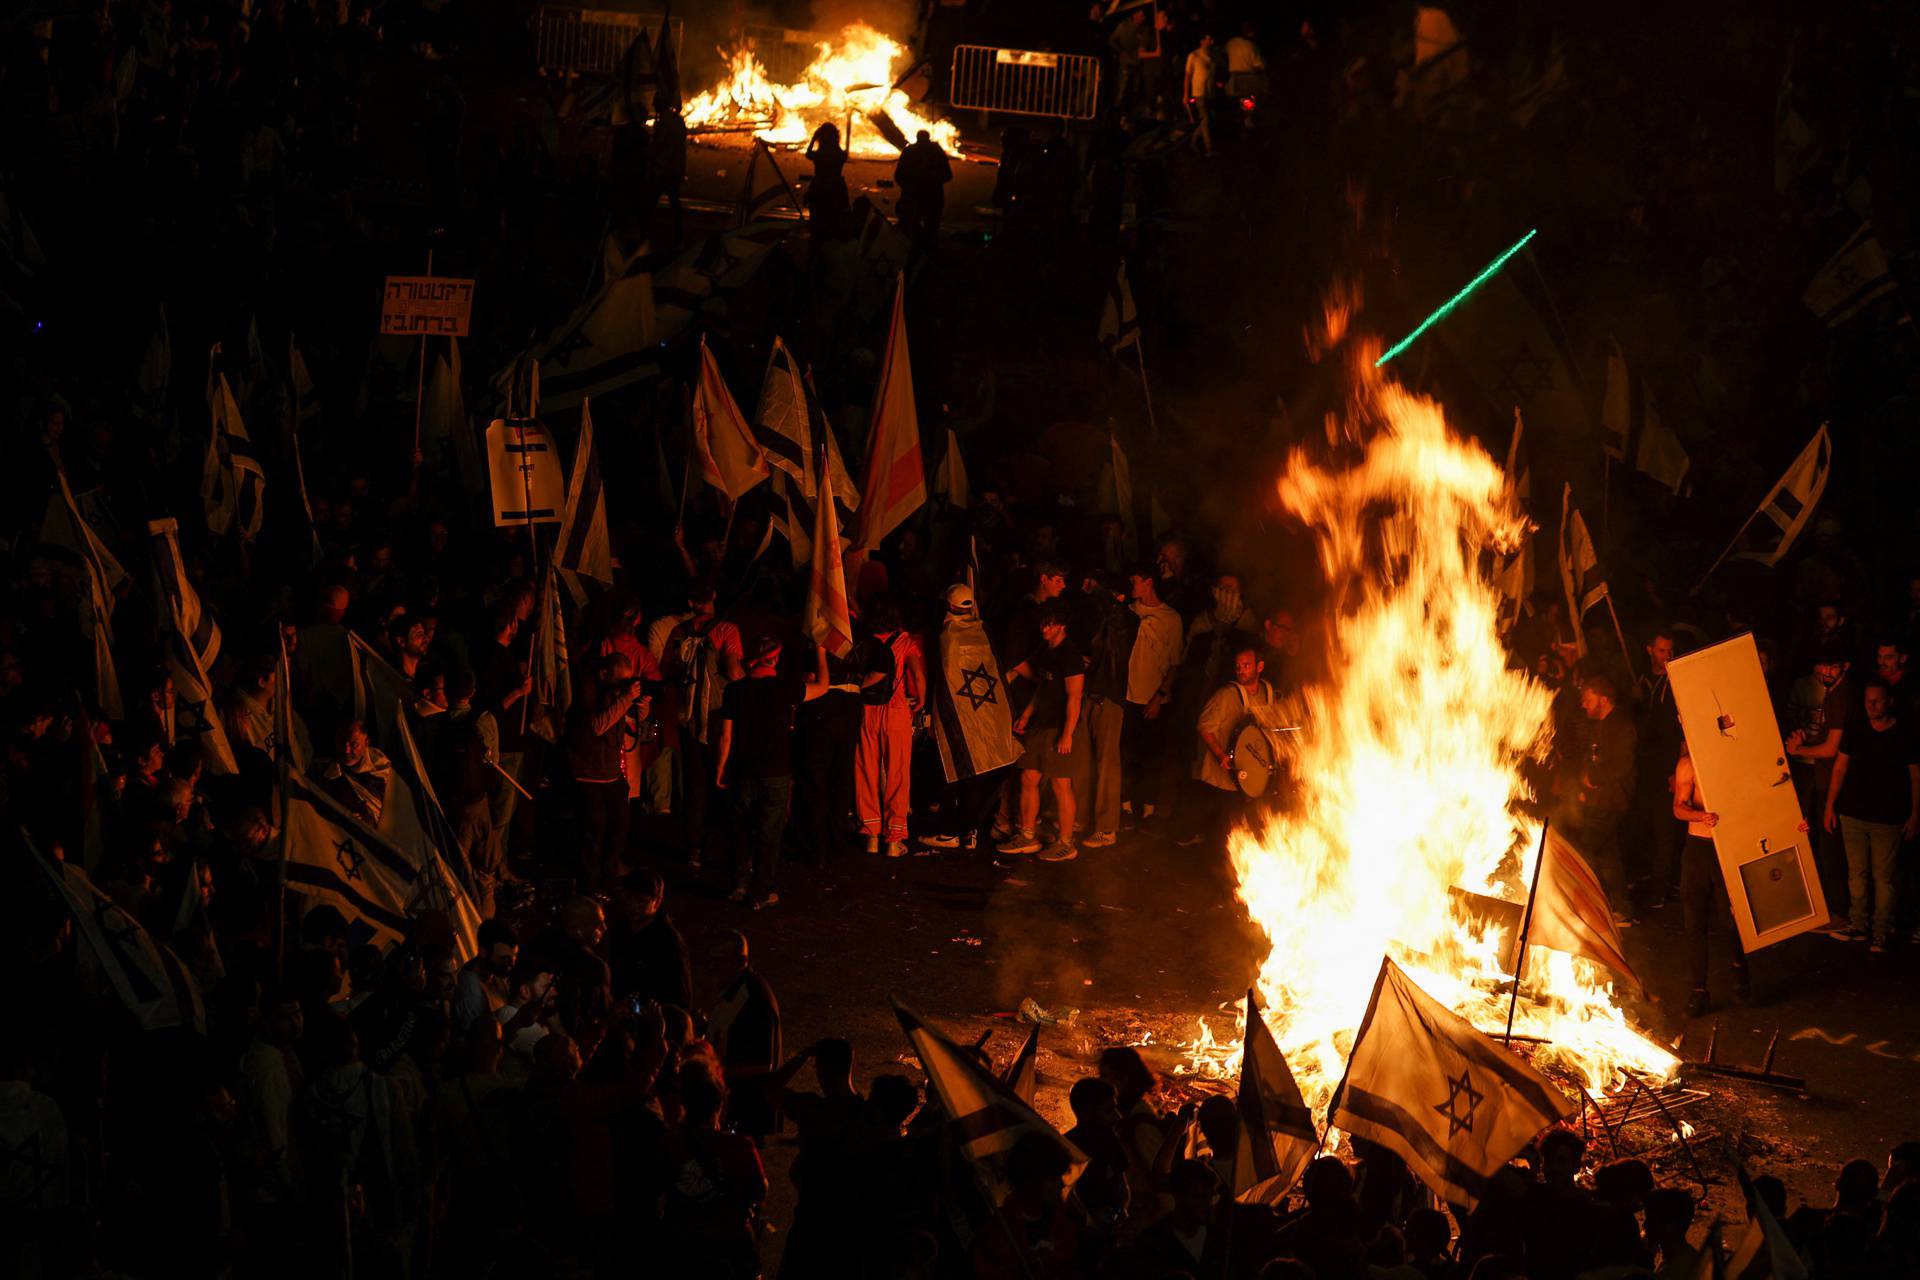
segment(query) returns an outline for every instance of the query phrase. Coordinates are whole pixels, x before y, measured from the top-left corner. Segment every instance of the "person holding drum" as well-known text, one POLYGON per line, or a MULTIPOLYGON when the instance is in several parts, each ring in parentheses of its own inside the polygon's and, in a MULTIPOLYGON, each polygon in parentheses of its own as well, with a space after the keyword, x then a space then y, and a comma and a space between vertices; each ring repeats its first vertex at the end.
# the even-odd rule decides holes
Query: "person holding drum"
POLYGON ((1238 726, 1247 719, 1271 719, 1275 693, 1263 677, 1265 666, 1255 645, 1245 643, 1233 656, 1233 679, 1210 696, 1199 717, 1196 728, 1201 748, 1197 755, 1192 776, 1201 784, 1196 829, 1179 843, 1187 847, 1205 839, 1210 847, 1224 847, 1227 834, 1244 813, 1247 797, 1236 774, 1232 751, 1238 726))

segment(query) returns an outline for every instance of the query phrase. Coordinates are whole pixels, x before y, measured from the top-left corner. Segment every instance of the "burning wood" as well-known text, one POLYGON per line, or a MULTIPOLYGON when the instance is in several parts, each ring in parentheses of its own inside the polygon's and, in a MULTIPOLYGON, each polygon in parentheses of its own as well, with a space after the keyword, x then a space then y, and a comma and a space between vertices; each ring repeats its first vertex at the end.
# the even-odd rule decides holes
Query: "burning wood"
MULTIPOLYGON (((1333 463, 1295 452, 1278 487, 1283 505, 1312 531, 1338 612, 1328 624, 1332 679, 1302 693, 1307 731, 1284 740, 1300 789, 1297 803, 1229 840, 1240 898, 1270 943, 1257 985, 1271 1025, 1310 1105, 1320 1117, 1342 1073, 1382 955, 1391 957, 1426 993, 1497 1038, 1506 1021, 1513 966, 1506 931, 1462 902, 1524 899, 1541 835, 1521 765, 1545 755, 1551 739, 1550 690, 1510 664, 1496 627, 1499 593, 1482 569, 1484 550, 1511 548, 1530 531, 1506 475, 1482 449, 1450 431, 1439 405, 1389 381, 1373 367, 1378 343, 1351 342, 1353 405, 1345 423, 1330 423, 1333 463)), ((1674 1076, 1679 1060, 1630 1025, 1607 972, 1569 954, 1531 947, 1513 1026, 1517 1050, 1593 1095, 1637 1077, 1660 1083, 1674 1076)), ((1232 1077, 1239 1049, 1202 1018, 1186 1064, 1194 1075, 1232 1077)), ((1330 302, 1324 351, 1348 331, 1348 305, 1330 302)))
POLYGON ((688 128, 695 133, 729 133, 745 131, 774 145, 804 146, 819 126, 830 122, 852 135, 842 140, 855 157, 892 158, 923 128, 949 155, 960 156, 958 131, 952 124, 919 114, 906 93, 895 87, 909 53, 903 46, 863 23, 844 27, 835 40, 817 44, 818 55, 795 84, 774 84, 750 43, 720 53, 729 71, 718 85, 687 102, 684 113, 688 128))

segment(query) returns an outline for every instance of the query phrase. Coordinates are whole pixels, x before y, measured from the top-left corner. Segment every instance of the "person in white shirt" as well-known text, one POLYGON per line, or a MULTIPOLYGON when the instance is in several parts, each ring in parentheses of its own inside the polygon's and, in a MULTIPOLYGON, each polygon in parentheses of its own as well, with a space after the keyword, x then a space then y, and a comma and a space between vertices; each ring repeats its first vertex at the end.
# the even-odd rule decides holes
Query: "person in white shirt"
POLYGON ((1129 572, 1131 609, 1140 619, 1128 665, 1125 743, 1130 744, 1131 799, 1140 817, 1147 818, 1168 801, 1172 770, 1168 770, 1168 734, 1153 732, 1154 724, 1170 703, 1183 646, 1184 625, 1179 611, 1159 597, 1156 573, 1152 565, 1138 565, 1129 572))
POLYGON ((1237 99, 1257 99, 1268 92, 1267 70, 1262 51, 1254 39, 1254 25, 1249 22, 1242 25, 1238 33, 1225 43, 1229 95, 1237 99))
POLYGON ((1197 147, 1209 158, 1214 154, 1210 128, 1210 100, 1217 76, 1215 64, 1214 41, 1211 33, 1202 33, 1198 47, 1187 56, 1183 80, 1183 93, 1188 102, 1189 115, 1195 126, 1194 140, 1197 147))

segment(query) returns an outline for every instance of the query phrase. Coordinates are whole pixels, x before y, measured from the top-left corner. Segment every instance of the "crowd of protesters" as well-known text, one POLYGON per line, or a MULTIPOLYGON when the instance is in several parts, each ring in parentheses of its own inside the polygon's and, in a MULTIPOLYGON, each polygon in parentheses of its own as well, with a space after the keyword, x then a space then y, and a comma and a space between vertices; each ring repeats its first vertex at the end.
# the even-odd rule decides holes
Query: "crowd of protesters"
MULTIPOLYGON (((1104 508, 1096 474, 1037 484, 998 462, 1028 456, 986 396, 966 503, 937 498, 894 536, 857 584, 858 643, 830 656, 801 634, 802 581, 766 553, 764 509, 723 517, 710 492, 644 499, 613 464, 618 582, 572 615, 570 709, 536 695, 544 563, 488 524, 451 473, 400 447, 413 381, 363 360, 361 296, 330 282, 437 242, 488 290, 473 348, 503 362, 576 279, 561 258, 613 219, 681 243, 686 136, 671 111, 617 137, 604 175, 501 87, 529 71, 522 29, 466 6, 117 4, 13 27, 4 61, 4 224, 11 560, 0 640, 8 856, 0 902, 17 1010, 0 1054, 0 1254, 8 1274, 758 1274, 770 1234, 763 1144, 791 1128, 800 1147, 782 1271, 802 1276, 1485 1278, 1697 1273, 1702 1245, 1692 1193, 1552 1132, 1468 1214, 1436 1211, 1387 1152, 1314 1163, 1291 1212, 1229 1202, 1235 1125, 1219 1101, 1162 1114, 1152 1073, 1124 1048, 1071 1088, 1072 1140, 1091 1160, 1068 1198, 1057 1148, 1028 1142, 1006 1153, 1004 1204, 983 1205, 939 1099, 905 1074, 862 1075, 844 1038, 786 1053, 777 998, 738 931, 688 943, 671 922, 662 872, 732 899, 755 929, 778 929, 783 858, 825 877, 841 859, 916 855, 1068 862, 1129 841, 1169 840, 1209 867, 1248 803, 1232 755, 1235 732, 1320 672, 1314 594, 1197 509, 1177 512, 1194 536, 1161 536, 1153 510, 1104 508), (279 725, 291 726, 316 787, 372 827, 406 762, 373 716, 331 695, 344 630, 408 682, 417 748, 448 829, 447 859, 484 919, 468 938, 448 912, 425 910, 385 949, 350 914, 283 886, 279 725), (204 527, 196 342, 217 340, 265 464, 267 521, 256 539, 204 527), (1003 701, 1019 757, 993 774, 949 779, 925 721, 949 620, 983 623, 994 665, 973 692, 1003 701), (126 920, 166 949, 201 1013, 144 1029, 80 935, 126 920), (184 697, 146 522, 177 519, 187 579, 225 635, 204 702, 184 697), (102 601, 41 513, 70 506, 131 573, 102 601), (278 337, 297 329, 320 382, 317 427, 286 401, 278 337), (180 375, 158 387, 133 375, 156 302, 165 303, 180 375), (42 870, 84 865, 102 904, 85 922, 42 870), (213 768, 200 727, 215 721, 236 768, 213 768), (117 709, 99 684, 101 636, 117 669, 117 709)), ((1920 821, 1911 648, 1920 635, 1920 578, 1903 578, 1902 515, 1863 507, 1858 530, 1826 516, 1767 589, 1667 607, 1651 579, 1628 608, 1643 635, 1585 658, 1555 594, 1539 597, 1511 636, 1516 656, 1558 692, 1556 751, 1536 789, 1596 859, 1622 926, 1678 897, 1689 937, 1694 1010, 1707 1007, 1720 872, 1664 680, 1665 662, 1694 645, 1757 628, 1838 939, 1878 952, 1916 935, 1911 847, 1920 821)), ((1056 285, 1069 255, 1128 236, 1150 258, 1171 224, 1181 144, 1235 162, 1223 106, 1250 132, 1272 79, 1290 110, 1365 116, 1379 91, 1364 68, 1338 87, 1315 28, 1247 30, 1196 5, 1164 4, 1066 32, 1110 60, 1108 112, 1086 146, 1012 130, 994 199, 1016 275, 1056 285)), ((1915 1151, 1843 1169, 1831 1205, 1794 1209, 1764 1176, 1755 1190, 1820 1275, 1879 1277, 1920 1271, 1915 1151)), ((921 255, 939 258, 948 159, 921 139, 902 160, 900 222, 921 255)), ((807 352, 836 421, 871 389, 873 336, 825 323, 807 352)), ((819 138, 803 240, 843 236, 852 213, 835 138, 819 138)), ((817 305, 798 266, 765 292, 770 329, 817 305)), ((924 400, 974 408, 969 375, 925 358, 924 400)), ((1665 206, 1635 225, 1688 226, 1689 210, 1665 206)))

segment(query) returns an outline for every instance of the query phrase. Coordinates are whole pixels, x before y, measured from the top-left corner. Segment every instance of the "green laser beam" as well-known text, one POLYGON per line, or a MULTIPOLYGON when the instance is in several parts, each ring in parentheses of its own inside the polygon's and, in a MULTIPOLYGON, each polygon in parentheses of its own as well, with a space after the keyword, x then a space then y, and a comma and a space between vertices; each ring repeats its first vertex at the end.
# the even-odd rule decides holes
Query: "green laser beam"
POLYGON ((1432 313, 1412 332, 1380 357, 1376 362, 1377 369, 1405 350, 1432 326, 1444 318, 1462 301, 1495 274, 1538 233, 1534 228, 1499 256, 1450 299, 1432 313))

